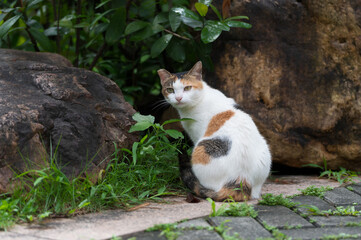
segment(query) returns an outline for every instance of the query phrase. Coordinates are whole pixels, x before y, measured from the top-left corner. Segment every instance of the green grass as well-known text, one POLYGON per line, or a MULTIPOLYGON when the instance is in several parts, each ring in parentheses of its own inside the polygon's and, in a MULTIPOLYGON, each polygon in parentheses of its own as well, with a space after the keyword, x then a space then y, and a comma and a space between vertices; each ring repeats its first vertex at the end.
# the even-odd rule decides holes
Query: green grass
POLYGON ((348 207, 339 206, 334 210, 331 209, 322 211, 317 207, 313 205, 302 205, 302 207, 307 208, 309 211, 311 215, 322 216, 361 216, 361 211, 356 210, 354 206, 346 206, 348 207))
POLYGON ((348 170, 342 167, 339 168, 339 171, 332 170, 327 167, 327 161, 324 157, 323 161, 325 166, 320 166, 316 164, 307 164, 302 166, 304 167, 308 167, 319 168, 322 172, 320 173, 320 177, 326 177, 329 179, 335 180, 339 182, 340 184, 347 183, 354 183, 354 179, 359 178, 360 173, 355 171, 348 170))
POLYGON ((289 208, 295 207, 299 203, 291 201, 289 198, 283 196, 283 194, 278 195, 270 194, 272 193, 262 194, 262 198, 263 199, 259 200, 258 204, 263 205, 273 206, 280 205, 289 208))
POLYGON ((132 150, 126 149, 118 149, 115 145, 115 151, 107 167, 98 174, 98 180, 95 184, 85 173, 71 179, 62 172, 61 168, 57 163, 57 148, 46 157, 44 157, 44 166, 37 170, 30 170, 16 176, 17 188, 11 193, 0 195, 0 229, 7 229, 17 222, 28 222, 41 220, 48 217, 57 216, 69 216, 106 209, 119 208, 130 208, 145 201, 154 200, 160 200, 162 196, 183 193, 184 188, 180 181, 178 167, 178 150, 184 146, 181 142, 183 134, 175 130, 164 130, 163 125, 180 120, 172 120, 161 125, 154 122, 154 117, 136 114, 132 117, 138 122, 129 131, 147 131, 140 141, 133 144, 132 150))
POLYGON ((325 188, 324 186, 318 187, 314 186, 316 185, 312 185, 304 189, 298 189, 303 195, 308 196, 315 196, 320 197, 322 198, 326 192, 331 190, 334 188, 332 187, 326 186, 325 188))
POLYGON ((212 199, 208 198, 207 199, 211 204, 212 212, 210 213, 210 217, 223 216, 234 216, 249 217, 256 218, 258 214, 256 210, 254 210, 253 206, 246 203, 236 202, 231 200, 227 203, 223 203, 217 210, 215 203, 212 199))

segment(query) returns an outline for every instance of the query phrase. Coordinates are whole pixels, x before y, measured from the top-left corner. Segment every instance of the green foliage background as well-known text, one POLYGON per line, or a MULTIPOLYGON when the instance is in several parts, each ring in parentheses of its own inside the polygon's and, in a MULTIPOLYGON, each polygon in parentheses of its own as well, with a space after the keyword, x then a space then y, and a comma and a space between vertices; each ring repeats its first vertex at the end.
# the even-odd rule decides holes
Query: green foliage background
POLYGON ((210 56, 211 50, 211 43, 217 39, 223 31, 229 31, 231 27, 251 28, 250 24, 240 21, 248 18, 244 16, 238 16, 224 19, 211 0, 199 0, 194 6, 192 12, 189 1, 185 0, 92 0, 88 1, 82 0, 71 1, 67 0, 2 0, 0 4, 0 47, 33 51, 43 51, 59 53, 69 59, 75 66, 90 69, 115 81, 122 90, 127 101, 136 105, 149 95, 159 95, 160 91, 156 69, 165 68, 173 72, 183 71, 190 68, 196 61, 201 60, 208 70, 212 70, 213 66, 210 56), (211 11, 215 19, 207 19, 211 11))

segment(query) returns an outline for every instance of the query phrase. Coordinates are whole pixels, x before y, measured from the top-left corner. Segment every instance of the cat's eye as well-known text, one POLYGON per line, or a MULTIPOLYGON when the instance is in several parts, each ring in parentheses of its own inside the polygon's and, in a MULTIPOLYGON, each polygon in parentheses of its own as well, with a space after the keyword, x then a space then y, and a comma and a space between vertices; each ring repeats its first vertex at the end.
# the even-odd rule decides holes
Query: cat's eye
POLYGON ((192 89, 192 86, 186 86, 184 89, 184 91, 188 91, 192 89))
POLYGON ((174 93, 174 89, 172 88, 166 88, 166 92, 169 93, 174 93))

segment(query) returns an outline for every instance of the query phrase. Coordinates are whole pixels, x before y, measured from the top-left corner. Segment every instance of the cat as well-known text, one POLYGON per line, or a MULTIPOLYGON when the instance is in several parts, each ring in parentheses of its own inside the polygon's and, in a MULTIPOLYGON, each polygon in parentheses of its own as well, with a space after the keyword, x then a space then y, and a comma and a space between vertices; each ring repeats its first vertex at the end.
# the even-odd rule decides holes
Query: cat
POLYGON ((191 118, 191 121, 182 121, 181 124, 194 144, 194 148, 191 157, 191 161, 187 161, 184 155, 180 158, 180 168, 181 178, 185 185, 198 196, 204 198, 211 198, 216 201, 223 201, 230 197, 237 202, 260 197, 262 186, 269 174, 271 165, 271 155, 267 143, 258 130, 251 117, 240 109, 236 102, 231 98, 226 97, 222 92, 209 86, 202 78, 202 64, 200 60, 187 72, 173 74, 164 69, 157 70, 160 78, 162 87, 162 93, 166 101, 177 110, 181 118, 191 118))

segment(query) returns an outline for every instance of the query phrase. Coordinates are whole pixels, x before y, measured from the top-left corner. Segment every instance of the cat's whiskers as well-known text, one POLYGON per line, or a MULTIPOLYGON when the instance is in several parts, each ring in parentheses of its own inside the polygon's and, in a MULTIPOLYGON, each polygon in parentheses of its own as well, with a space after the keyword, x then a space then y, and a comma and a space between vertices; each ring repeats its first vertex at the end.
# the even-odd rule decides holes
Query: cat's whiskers
POLYGON ((154 103, 153 106, 152 110, 159 110, 164 108, 170 105, 165 99, 161 99, 163 100, 160 100, 154 103))

